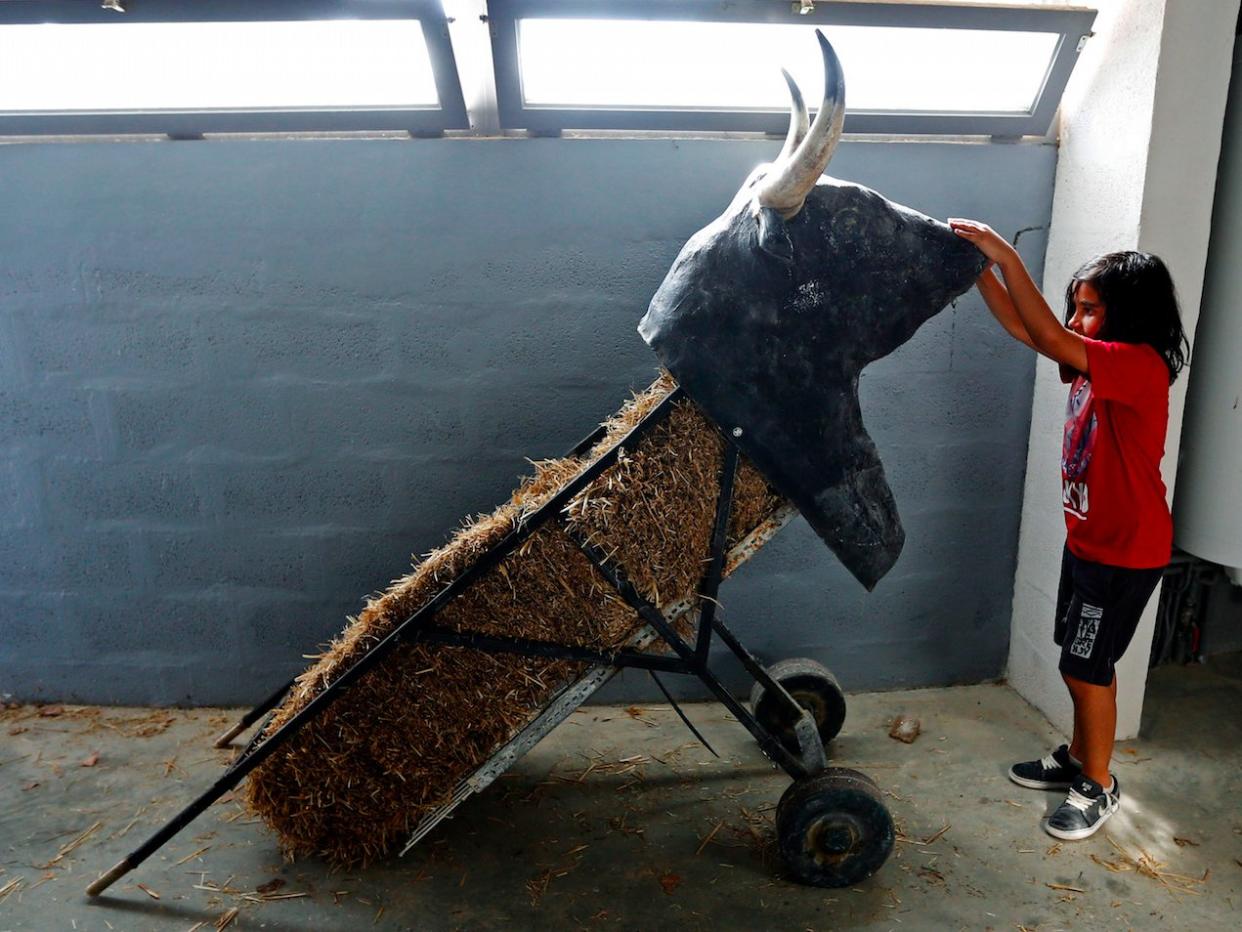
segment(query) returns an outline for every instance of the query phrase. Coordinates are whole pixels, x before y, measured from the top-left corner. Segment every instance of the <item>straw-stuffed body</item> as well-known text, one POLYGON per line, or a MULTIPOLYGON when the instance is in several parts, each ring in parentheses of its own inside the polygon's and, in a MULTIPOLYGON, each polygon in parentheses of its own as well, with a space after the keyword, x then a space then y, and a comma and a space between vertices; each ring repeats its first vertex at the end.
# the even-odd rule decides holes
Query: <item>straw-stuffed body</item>
MULTIPOLYGON (((246 787, 246 801, 277 833, 288 855, 319 855, 341 865, 359 864, 391 853, 426 815, 443 806, 458 785, 540 712, 552 696, 582 674, 586 665, 429 644, 398 647, 256 769, 246 787)), ((670 415, 569 502, 566 525, 608 555, 649 601, 661 606, 693 595, 701 578, 714 518, 723 453, 722 435, 691 402, 681 401, 670 415)), ((549 523, 441 610, 436 622, 448 628, 603 649, 621 647, 643 626, 639 618, 562 528, 549 523)), ((471 520, 446 544, 372 600, 297 683, 267 726, 268 735, 288 720, 384 636, 506 536, 522 516, 531 513, 626 433, 676 386, 664 375, 608 421, 604 437, 582 457, 545 461, 496 512, 471 520)), ((728 537, 737 541, 768 518, 783 502, 745 461, 738 470, 728 537)))

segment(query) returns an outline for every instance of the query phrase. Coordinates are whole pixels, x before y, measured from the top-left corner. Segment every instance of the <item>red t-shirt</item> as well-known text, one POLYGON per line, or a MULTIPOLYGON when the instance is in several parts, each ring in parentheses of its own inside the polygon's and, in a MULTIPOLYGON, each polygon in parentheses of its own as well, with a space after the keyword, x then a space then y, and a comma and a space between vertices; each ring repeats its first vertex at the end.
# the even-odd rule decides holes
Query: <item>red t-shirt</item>
POLYGON ((1167 430, 1169 386, 1168 370, 1161 356, 1150 345, 1086 340, 1088 375, 1074 377, 1070 389, 1063 440, 1061 470, 1068 548, 1079 558, 1109 565, 1140 569, 1166 566, 1171 556, 1172 524, 1160 468, 1167 430))

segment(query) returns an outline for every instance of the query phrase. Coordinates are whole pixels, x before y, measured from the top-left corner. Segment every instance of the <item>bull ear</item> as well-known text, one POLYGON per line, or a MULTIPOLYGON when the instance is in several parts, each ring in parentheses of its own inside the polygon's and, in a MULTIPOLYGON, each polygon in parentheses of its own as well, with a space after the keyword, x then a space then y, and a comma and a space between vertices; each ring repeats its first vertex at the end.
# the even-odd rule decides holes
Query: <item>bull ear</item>
POLYGON ((786 263, 793 263, 793 246, 788 234, 784 220, 776 209, 769 207, 762 207, 757 214, 758 227, 758 242, 763 251, 786 263))

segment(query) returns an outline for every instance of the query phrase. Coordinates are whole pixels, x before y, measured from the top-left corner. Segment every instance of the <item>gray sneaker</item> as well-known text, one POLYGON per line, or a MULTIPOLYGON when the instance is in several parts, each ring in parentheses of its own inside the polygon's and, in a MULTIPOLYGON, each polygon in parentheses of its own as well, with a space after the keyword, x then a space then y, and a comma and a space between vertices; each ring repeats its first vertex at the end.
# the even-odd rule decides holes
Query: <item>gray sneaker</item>
POLYGON ((1081 763, 1073 759, 1069 754, 1067 745, 1063 745, 1041 759, 1014 764, 1009 771, 1009 777, 1013 782, 1022 786, 1038 789, 1051 789, 1068 790, 1074 780, 1081 772, 1081 763))
POLYGON ((1119 809, 1120 801, 1119 783, 1113 775, 1111 789, 1105 789, 1099 784, 1080 774, 1074 781, 1065 800, 1046 821, 1045 828, 1050 835, 1065 840, 1078 840, 1090 836, 1119 809))

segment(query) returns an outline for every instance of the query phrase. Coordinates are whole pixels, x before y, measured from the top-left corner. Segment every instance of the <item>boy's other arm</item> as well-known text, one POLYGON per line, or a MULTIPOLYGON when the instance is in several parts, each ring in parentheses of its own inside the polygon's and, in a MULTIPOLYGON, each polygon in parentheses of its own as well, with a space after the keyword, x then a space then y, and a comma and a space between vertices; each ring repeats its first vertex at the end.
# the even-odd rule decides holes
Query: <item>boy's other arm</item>
POLYGON ((949 224, 955 233, 972 243, 1000 268, 1009 299, 1034 348, 1042 354, 1078 372, 1086 373, 1088 365, 1085 340, 1078 334, 1066 329, 1052 312, 1030 276, 1016 249, 985 224, 969 220, 950 218, 949 224))
POLYGON ((978 280, 976 285, 988 308, 1008 334, 1032 349, 1036 349, 1004 285, 996 276, 989 265, 978 280))
MULTIPOLYGON (((1080 373, 1088 373, 1086 342, 1082 336, 1065 328, 1051 311, 1015 250, 1000 265, 1005 282, 1016 310, 1037 350, 1065 367, 1080 373)), ((1066 370, 1062 367, 1062 379, 1065 380, 1066 370)))
MULTIPOLYGON (((1007 333, 1030 348, 1039 352, 1026 330, 1005 286, 996 276, 989 265, 976 284, 990 311, 1007 333)), ((1079 373, 1064 363, 1059 363, 1060 378, 1063 384, 1070 384, 1079 373)))

